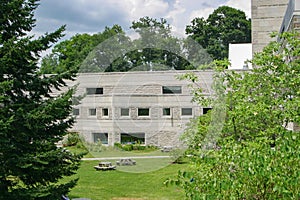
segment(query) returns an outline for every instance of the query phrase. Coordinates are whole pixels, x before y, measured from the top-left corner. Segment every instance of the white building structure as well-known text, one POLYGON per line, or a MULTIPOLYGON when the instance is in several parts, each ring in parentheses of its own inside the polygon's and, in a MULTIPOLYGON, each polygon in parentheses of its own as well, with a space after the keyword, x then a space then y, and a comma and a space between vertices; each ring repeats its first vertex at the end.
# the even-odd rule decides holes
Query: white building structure
POLYGON ((231 64, 228 68, 228 69, 235 70, 239 69, 239 70, 243 69, 247 70, 248 69, 252 69, 252 67, 251 63, 247 63, 247 61, 252 59, 252 44, 250 43, 239 43, 237 44, 229 44, 229 54, 228 58, 231 64))
MULTIPOLYGON (((73 114, 76 116, 76 122, 72 130, 81 133, 88 142, 95 142, 99 140, 104 144, 112 145, 117 142, 120 143, 134 143, 139 142, 147 145, 166 146, 175 146, 180 144, 179 139, 184 130, 186 124, 192 118, 206 113, 210 108, 201 107, 192 101, 192 96, 187 81, 178 80, 177 77, 191 71, 173 71, 116 72, 110 73, 89 73, 79 74, 77 80, 72 84, 78 84, 76 96, 84 95, 80 104, 74 106, 73 114)), ((193 71, 200 79, 200 87, 205 89, 203 91, 207 96, 212 93, 211 88, 213 71, 193 71)))

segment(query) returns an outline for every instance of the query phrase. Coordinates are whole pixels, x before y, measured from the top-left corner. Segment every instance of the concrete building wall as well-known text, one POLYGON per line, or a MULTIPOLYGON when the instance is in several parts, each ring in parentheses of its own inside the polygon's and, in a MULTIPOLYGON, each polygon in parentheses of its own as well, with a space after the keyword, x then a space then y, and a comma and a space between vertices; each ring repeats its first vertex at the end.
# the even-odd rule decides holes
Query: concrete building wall
POLYGON ((289 0, 251 0, 252 24, 252 51, 253 53, 261 51, 271 40, 270 33, 274 32, 279 32, 287 6, 289 0))
MULTIPOLYGON (((80 104, 73 107, 79 110, 79 115, 76 116, 76 122, 72 131, 80 132, 88 142, 94 142, 94 135, 99 133, 103 134, 107 134, 108 144, 112 145, 116 142, 121 142, 122 134, 144 134, 145 141, 145 145, 172 146, 180 145, 179 138, 190 119, 203 114, 203 108, 192 101, 192 96, 187 81, 180 81, 175 77, 187 73, 187 71, 160 71, 148 72, 126 72, 79 74, 76 81, 72 84, 78 84, 76 96, 84 96, 80 104), (163 92, 163 87, 175 87, 181 88, 180 92, 173 94, 167 94, 163 92), (87 94, 87 88, 101 88, 102 94, 87 94), (139 116, 139 109, 146 109, 150 111, 148 116, 139 116), (128 116, 121 116, 122 109, 127 109, 128 116), (169 114, 164 116, 163 108, 168 108, 169 114), (184 111, 193 111, 189 114, 185 116, 183 109, 187 109, 184 111), (96 109, 95 113, 91 115, 92 109, 96 109)), ((199 78, 200 85, 207 96, 212 93, 211 87, 212 83, 213 71, 194 71, 199 78)))

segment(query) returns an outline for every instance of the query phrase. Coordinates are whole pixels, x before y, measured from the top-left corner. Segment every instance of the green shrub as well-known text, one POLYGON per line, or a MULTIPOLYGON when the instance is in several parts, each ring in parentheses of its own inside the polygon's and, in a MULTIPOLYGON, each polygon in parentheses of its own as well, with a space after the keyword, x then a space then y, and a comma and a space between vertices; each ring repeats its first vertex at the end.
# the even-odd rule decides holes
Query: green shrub
POLYGON ((119 143, 114 143, 114 147, 119 148, 117 149, 122 149, 122 145, 119 143))
POLYGON ((140 145, 139 145, 135 146, 137 147, 137 150, 144 150, 148 147, 140 145))
POLYGON ((78 133, 74 132, 70 132, 66 137, 63 142, 63 146, 74 146, 80 141, 80 137, 78 133))
POLYGON ((133 149, 133 145, 132 144, 129 144, 122 146, 122 149, 126 151, 132 151, 133 149))
POLYGON ((97 142, 93 143, 88 143, 86 144, 89 151, 94 152, 101 152, 106 149, 105 148, 104 146, 103 146, 101 141, 99 139, 97 142))

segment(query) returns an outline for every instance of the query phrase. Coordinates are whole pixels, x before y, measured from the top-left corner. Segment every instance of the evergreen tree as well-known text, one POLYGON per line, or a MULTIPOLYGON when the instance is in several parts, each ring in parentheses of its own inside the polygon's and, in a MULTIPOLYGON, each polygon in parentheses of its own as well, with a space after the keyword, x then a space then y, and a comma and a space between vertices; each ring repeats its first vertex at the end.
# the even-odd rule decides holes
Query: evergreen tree
POLYGON ((37 39, 27 35, 35 25, 34 12, 38 5, 38 0, 1 0, 0 5, 0 101, 0 199, 59 199, 62 194, 66 194, 76 184, 76 180, 62 181, 63 177, 73 175, 78 168, 81 156, 73 154, 57 147, 55 143, 62 139, 65 134, 67 129, 71 126, 74 120, 69 117, 71 109, 73 89, 70 90, 58 96, 51 95, 51 88, 60 89, 64 84, 64 79, 68 79, 72 78, 74 74, 67 72, 51 76, 42 76, 39 72, 37 64, 41 52, 49 48, 51 44, 61 38, 65 27, 63 26, 54 32, 42 36, 37 39))

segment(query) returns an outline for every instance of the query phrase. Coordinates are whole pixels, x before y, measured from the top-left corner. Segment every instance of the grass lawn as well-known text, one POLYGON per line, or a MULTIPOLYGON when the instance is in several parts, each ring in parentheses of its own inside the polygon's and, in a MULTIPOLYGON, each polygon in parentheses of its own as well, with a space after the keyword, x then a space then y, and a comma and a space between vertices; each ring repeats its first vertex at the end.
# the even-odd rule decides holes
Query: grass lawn
POLYGON ((87 158, 91 158, 95 157, 96 158, 115 157, 122 157, 141 156, 169 156, 170 154, 165 152, 161 152, 161 150, 138 150, 126 151, 115 148, 108 148, 103 150, 99 152, 89 151, 87 149, 83 148, 78 148, 75 146, 69 146, 71 147, 66 147, 66 148, 74 153, 88 152, 87 153, 84 157, 87 158))
MULTIPOLYGON (((184 193, 181 188, 174 186, 170 186, 166 187, 163 183, 166 179, 176 177, 178 170, 183 170, 188 168, 188 164, 171 164, 157 170, 146 173, 137 173, 139 168, 149 164, 154 165, 155 162, 167 162, 162 159, 158 160, 159 159, 137 159, 137 166, 129 166, 117 167, 117 170, 109 171, 97 171, 92 167, 99 163, 99 161, 83 161, 81 166, 76 176, 79 180, 77 186, 70 191, 69 195, 70 199, 82 197, 89 198, 93 200, 110 199, 148 199, 155 199, 159 200, 163 199, 178 200, 184 199, 184 193), (134 173, 126 172, 126 168, 134 173)), ((116 162, 112 161, 113 165, 116 162)))

